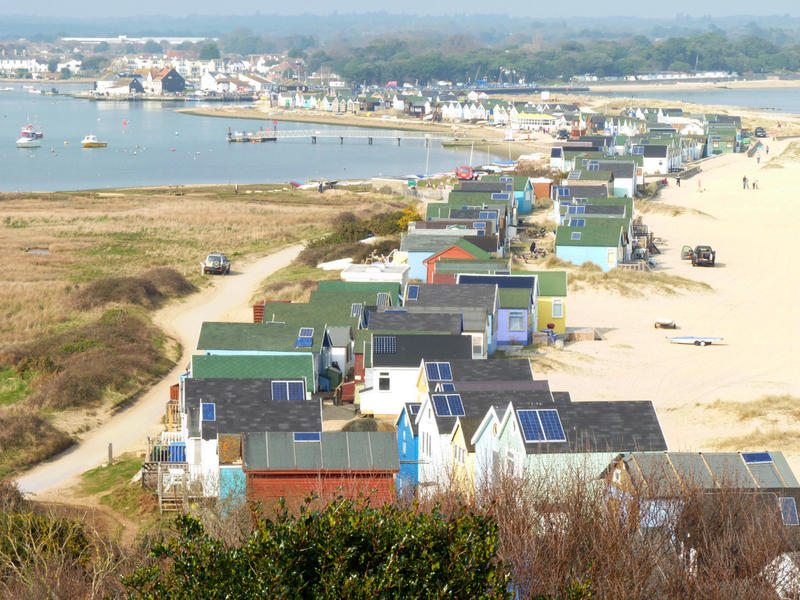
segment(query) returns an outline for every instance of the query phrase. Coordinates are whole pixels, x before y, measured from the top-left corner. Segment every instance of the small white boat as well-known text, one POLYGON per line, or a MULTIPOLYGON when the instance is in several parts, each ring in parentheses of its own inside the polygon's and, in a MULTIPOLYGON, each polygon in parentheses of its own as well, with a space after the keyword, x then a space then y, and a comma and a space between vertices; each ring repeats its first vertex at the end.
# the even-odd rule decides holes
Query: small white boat
POLYGON ((18 138, 15 145, 19 148, 36 148, 41 146, 41 138, 23 136, 18 138))
POLYGON ((712 345, 710 344, 720 342, 724 339, 720 337, 707 337, 685 336, 679 336, 677 337, 671 337, 667 338, 670 343, 683 344, 701 346, 712 345))
POLYGON ((87 148, 103 148, 107 147, 107 142, 99 141, 97 137, 93 134, 89 134, 85 136, 81 142, 82 147, 87 148))
POLYGON ((0 87, 0 92, 8 92, 13 91, 14 88, 12 87, 0 87))

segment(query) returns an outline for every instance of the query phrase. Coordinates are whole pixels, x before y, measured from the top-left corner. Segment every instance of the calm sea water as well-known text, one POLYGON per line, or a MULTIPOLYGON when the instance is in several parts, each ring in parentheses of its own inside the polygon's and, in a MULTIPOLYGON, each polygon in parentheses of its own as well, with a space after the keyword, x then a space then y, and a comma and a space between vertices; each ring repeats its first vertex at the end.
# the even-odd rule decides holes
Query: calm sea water
POLYGON ((647 98, 668 101, 672 100, 712 105, 721 105, 774 110, 775 112, 800 114, 800 88, 744 89, 681 90, 672 89, 661 87, 655 87, 649 91, 597 93, 593 91, 592 95, 600 96, 617 97, 647 98))
MULTIPOLYGON (((337 179, 358 179, 382 175, 401 176, 426 173, 426 159, 429 173, 448 171, 465 162, 464 152, 443 149, 440 142, 432 141, 429 155, 422 140, 403 140, 399 148, 395 140, 375 140, 371 146, 364 140, 319 139, 316 145, 306 138, 256 144, 228 143, 226 137, 228 126, 235 130, 256 130, 264 121, 202 117, 177 113, 173 103, 139 102, 93 102, 61 96, 31 95, 18 84, 12 84, 15 90, 0 93, 0 191, 46 191, 158 185, 305 181, 316 178, 337 179), (21 128, 25 123, 36 123, 45 133, 42 147, 35 149, 17 149, 15 143, 21 128), (106 149, 83 149, 79 142, 88 132, 109 143, 106 149)), ((323 131, 332 128, 324 125, 280 122, 278 128, 323 131)), ((61 92, 78 90, 79 86, 56 85, 61 92)))

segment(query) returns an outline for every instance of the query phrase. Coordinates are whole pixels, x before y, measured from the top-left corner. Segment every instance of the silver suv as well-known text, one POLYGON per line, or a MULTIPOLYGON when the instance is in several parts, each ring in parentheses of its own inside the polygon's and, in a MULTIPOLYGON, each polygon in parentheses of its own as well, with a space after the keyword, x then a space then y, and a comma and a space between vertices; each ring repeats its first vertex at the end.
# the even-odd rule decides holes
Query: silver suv
POLYGON ((231 262, 225 254, 219 253, 210 253, 202 264, 202 274, 230 274, 231 262))

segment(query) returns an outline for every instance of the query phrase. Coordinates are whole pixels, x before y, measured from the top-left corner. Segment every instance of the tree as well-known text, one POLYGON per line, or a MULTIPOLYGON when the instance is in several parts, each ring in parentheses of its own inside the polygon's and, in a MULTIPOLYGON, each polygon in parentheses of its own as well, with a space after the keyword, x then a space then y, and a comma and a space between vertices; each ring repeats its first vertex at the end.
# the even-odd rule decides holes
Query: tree
POLYGON ((72 74, 71 73, 70 69, 69 69, 65 67, 63 68, 62 68, 59 74, 59 79, 66 79, 70 78, 72 74))
POLYGON ((149 38, 145 43, 143 47, 143 52, 149 54, 162 54, 163 50, 162 46, 157 42, 149 38))
POLYGON ((48 71, 51 73, 55 73, 57 70, 58 65, 59 61, 56 59, 51 59, 53 60, 48 61, 47 68, 48 66, 48 71))
POLYGON ((107 42, 103 41, 102 41, 95 46, 95 50, 97 53, 101 53, 109 51, 110 47, 110 46, 107 42))
POLYGON ((199 53, 199 60, 207 60, 216 59, 220 58, 220 51, 218 45, 214 42, 209 42, 201 46, 199 53))
POLYGON ((429 512, 387 504, 372 508, 368 503, 339 498, 318 509, 312 508, 312 499, 307 499, 294 515, 281 500, 272 519, 258 518, 254 531, 238 544, 228 544, 209 535, 199 520, 189 516, 179 516, 176 523, 178 534, 155 544, 151 554, 157 562, 140 568, 124 581, 131 592, 130 598, 171 598, 177 600, 201 598, 296 598, 300 599, 425 598, 452 598, 511 599, 507 571, 495 558, 499 542, 496 524, 492 518, 462 506, 446 513, 435 507, 429 512))

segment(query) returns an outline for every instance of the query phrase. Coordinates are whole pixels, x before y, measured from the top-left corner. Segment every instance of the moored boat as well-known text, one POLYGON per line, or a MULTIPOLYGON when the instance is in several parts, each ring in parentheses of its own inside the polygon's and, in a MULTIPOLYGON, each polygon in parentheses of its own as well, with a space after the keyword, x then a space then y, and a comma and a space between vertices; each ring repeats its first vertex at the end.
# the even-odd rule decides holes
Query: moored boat
POLYGON ((41 146, 41 141, 39 138, 22 136, 16 140, 16 146, 19 148, 36 148, 41 146))
POLYGON ((107 147, 107 142, 99 141, 97 137, 93 134, 89 134, 85 136, 81 142, 82 147, 87 148, 102 148, 107 147))
POLYGON ((39 139, 43 138, 43 132, 41 129, 35 130, 33 124, 28 124, 22 128, 22 132, 21 133, 22 137, 27 137, 39 139))

